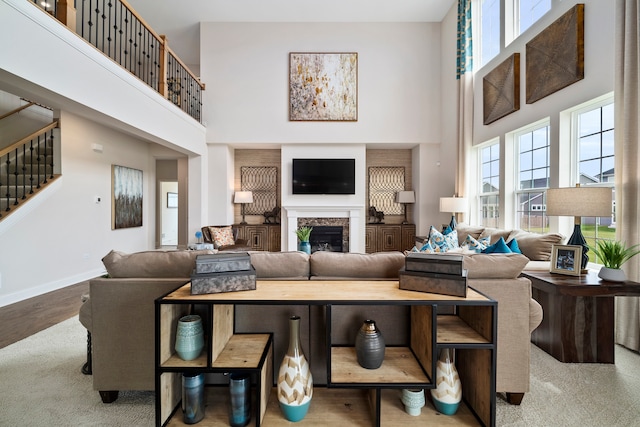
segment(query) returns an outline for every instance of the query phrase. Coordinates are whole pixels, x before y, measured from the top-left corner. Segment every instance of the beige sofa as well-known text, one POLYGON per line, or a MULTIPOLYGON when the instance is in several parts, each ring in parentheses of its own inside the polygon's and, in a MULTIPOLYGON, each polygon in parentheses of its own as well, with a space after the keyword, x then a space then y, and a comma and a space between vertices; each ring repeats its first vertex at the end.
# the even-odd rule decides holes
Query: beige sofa
MULTIPOLYGON (((93 385, 106 403, 117 399, 118 390, 154 390, 154 300, 187 282, 198 252, 149 252, 126 254, 112 251, 103 260, 110 277, 90 280, 90 297, 80 310, 80 320, 90 332, 92 337, 93 385)), ((528 261, 523 255, 478 255, 465 256, 464 263, 469 272, 469 285, 498 300, 497 392, 507 392, 510 401, 516 404, 529 389, 530 332, 542 321, 542 309, 531 297, 530 280, 517 277, 528 261)), ((251 252, 252 263, 260 280, 323 280, 362 279, 373 280, 396 279, 405 259, 401 252, 364 254, 317 252, 310 256, 301 252, 251 252)), ((237 332, 274 332, 274 356, 278 361, 285 354, 288 337, 288 317, 294 314, 301 316, 301 340, 311 362, 315 384, 326 384, 326 349, 324 325, 324 306, 269 306, 237 305, 235 327, 237 332)), ((408 342, 409 325, 407 307, 351 306, 333 308, 332 318, 337 325, 349 321, 359 326, 364 318, 376 319, 389 345, 399 345, 408 342)), ((335 340, 348 344, 354 341, 357 328, 331 328, 344 331, 335 340)))

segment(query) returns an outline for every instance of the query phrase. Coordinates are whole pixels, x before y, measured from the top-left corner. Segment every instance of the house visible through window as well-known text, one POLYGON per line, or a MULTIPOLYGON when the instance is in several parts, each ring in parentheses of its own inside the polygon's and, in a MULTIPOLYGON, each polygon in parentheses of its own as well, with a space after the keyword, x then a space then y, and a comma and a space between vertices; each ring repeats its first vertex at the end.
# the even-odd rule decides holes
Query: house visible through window
POLYGON ((479 221, 481 226, 498 228, 499 214, 499 200, 500 156, 499 143, 497 142, 480 149, 480 187, 478 190, 479 221))
POLYGON ((517 205, 516 210, 518 228, 529 231, 541 233, 550 231, 546 212, 546 191, 549 185, 549 124, 540 126, 522 131, 516 134, 516 140, 518 147, 518 186, 516 192, 517 205))

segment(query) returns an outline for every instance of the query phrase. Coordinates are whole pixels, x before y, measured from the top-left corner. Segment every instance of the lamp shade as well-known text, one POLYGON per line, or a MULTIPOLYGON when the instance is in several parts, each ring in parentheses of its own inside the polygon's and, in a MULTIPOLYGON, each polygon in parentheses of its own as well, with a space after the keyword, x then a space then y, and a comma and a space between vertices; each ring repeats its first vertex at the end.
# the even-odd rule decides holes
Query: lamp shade
POLYGON ((569 187, 565 188, 555 188, 547 190, 546 213, 549 216, 599 217, 606 217, 612 215, 612 189, 607 187, 569 187))
POLYGON ((468 203, 467 198, 463 197, 440 197, 440 212, 461 213, 467 211, 468 203))
POLYGON ((396 200, 395 198, 396 203, 415 203, 415 195, 414 191, 400 191, 396 193, 396 200))
POLYGON ((234 195, 234 203, 253 203, 253 195, 251 191, 236 191, 234 195))

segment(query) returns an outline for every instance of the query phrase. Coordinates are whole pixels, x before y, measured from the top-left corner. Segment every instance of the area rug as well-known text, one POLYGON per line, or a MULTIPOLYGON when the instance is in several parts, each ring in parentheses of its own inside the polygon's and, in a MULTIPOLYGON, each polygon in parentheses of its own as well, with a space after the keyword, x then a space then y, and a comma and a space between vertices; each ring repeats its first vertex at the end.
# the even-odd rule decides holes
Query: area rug
MULTIPOLYGON (((121 391, 118 399, 112 404, 103 404, 97 392, 93 390, 91 376, 81 375, 80 368, 85 361, 86 343, 86 332, 76 316, 0 350, 0 426, 128 426, 153 426, 155 422, 155 398, 153 392, 121 391)), ((520 406, 509 405, 499 396, 497 400, 497 426, 523 427, 538 426, 639 426, 640 414, 640 354, 616 346, 616 365, 590 364, 566 364, 559 362, 532 344, 531 391, 526 394, 520 406)))

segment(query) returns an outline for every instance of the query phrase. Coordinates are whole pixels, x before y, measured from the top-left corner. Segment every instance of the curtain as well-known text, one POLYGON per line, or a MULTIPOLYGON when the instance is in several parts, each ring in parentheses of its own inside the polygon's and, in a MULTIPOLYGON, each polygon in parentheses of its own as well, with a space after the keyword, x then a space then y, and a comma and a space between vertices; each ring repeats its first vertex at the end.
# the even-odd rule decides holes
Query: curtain
MULTIPOLYGON (((457 144, 457 169, 455 185, 455 191, 458 197, 467 197, 467 183, 468 159, 472 145, 473 123, 473 76, 472 13, 472 0, 458 0, 457 47, 457 68, 456 75, 458 82, 458 121, 457 144)), ((459 221, 464 221, 464 218, 458 218, 459 221)))
MULTIPOLYGON (((631 245, 640 243, 640 231, 638 227, 638 213, 640 209, 640 171, 638 167, 640 156, 638 141, 640 134, 639 116, 640 108, 639 83, 640 79, 639 65, 640 55, 639 12, 637 0, 616 0, 615 31, 615 159, 616 210, 617 239, 631 245)), ((640 350, 640 297, 616 297, 616 342, 636 351, 640 350)), ((630 280, 640 281, 640 256, 635 256, 623 266, 630 280)))

